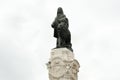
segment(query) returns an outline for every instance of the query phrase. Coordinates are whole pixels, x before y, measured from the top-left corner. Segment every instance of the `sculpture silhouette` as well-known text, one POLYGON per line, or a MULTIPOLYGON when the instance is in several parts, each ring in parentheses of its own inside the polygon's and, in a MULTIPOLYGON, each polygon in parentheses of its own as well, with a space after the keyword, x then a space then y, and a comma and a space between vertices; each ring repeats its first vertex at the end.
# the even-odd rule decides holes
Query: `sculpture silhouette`
POLYGON ((57 11, 57 15, 51 26, 52 26, 53 29, 54 27, 54 37, 58 39, 57 40, 56 48, 61 48, 65 47, 72 51, 74 50, 70 47, 72 47, 71 40, 71 36, 70 32, 68 28, 69 28, 69 25, 68 20, 64 14, 64 13, 61 7, 59 7, 57 11))

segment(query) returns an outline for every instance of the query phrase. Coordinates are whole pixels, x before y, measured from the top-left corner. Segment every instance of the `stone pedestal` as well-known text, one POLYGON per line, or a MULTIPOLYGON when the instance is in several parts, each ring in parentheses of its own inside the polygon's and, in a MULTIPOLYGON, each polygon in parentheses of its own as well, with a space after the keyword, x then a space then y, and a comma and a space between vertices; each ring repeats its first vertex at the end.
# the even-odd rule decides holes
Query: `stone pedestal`
POLYGON ((51 52, 51 56, 49 62, 48 61, 47 66, 49 74, 49 80, 77 80, 78 76, 77 78, 77 73, 79 72, 79 68, 80 66, 77 60, 74 59, 74 56, 73 51, 72 53, 69 49, 65 48, 56 48, 58 49, 53 49, 51 52))

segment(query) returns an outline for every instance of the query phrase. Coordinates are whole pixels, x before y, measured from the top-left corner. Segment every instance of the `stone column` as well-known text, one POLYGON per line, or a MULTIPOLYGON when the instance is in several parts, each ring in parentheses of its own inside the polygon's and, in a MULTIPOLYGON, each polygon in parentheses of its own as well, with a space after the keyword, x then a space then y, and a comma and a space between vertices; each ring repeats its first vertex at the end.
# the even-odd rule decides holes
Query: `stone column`
POLYGON ((77 73, 79 72, 79 68, 80 66, 77 60, 73 58, 75 57, 74 56, 73 51, 72 53, 69 49, 65 48, 55 48, 57 49, 52 49, 51 54, 51 56, 48 63, 47 62, 47 66, 49 74, 49 80, 78 80, 77 73))

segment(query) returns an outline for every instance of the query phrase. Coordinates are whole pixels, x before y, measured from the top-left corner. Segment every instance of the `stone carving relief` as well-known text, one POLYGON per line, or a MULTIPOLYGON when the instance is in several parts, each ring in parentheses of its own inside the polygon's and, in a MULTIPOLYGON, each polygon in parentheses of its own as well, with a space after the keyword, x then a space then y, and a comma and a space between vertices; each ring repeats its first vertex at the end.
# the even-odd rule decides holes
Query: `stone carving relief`
MULTIPOLYGON (((64 51, 65 53, 64 48, 62 52, 62 50, 58 50, 63 53, 59 53, 59 57, 58 55, 57 57, 58 54, 56 54, 58 53, 54 54, 54 58, 53 56, 47 64, 47 67, 49 71, 49 76, 50 80, 77 80, 77 73, 79 72, 79 68, 80 66, 77 60, 73 59, 69 59, 68 57, 70 56, 66 56, 66 58, 64 58, 63 59, 62 54, 64 55, 64 51)), ((67 55, 69 55, 71 54, 67 53, 67 55)), ((65 51, 69 52, 67 50, 65 51)), ((52 53, 51 55, 53 55, 52 53)))

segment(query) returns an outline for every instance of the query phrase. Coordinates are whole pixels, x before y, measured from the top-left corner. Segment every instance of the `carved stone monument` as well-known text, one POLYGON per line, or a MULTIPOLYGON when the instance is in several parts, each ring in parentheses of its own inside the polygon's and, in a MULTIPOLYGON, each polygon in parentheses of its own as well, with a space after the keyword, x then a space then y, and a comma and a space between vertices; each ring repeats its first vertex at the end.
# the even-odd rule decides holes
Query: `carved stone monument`
POLYGON ((68 29, 68 20, 64 14, 63 15, 63 11, 61 7, 59 7, 57 13, 57 17, 56 17, 54 22, 53 22, 52 26, 54 29, 54 37, 58 39, 57 40, 56 48, 52 49, 51 54, 51 56, 48 63, 47 62, 47 66, 49 74, 49 80, 78 80, 78 78, 77 73, 79 72, 79 68, 80 66, 78 62, 74 57, 74 55, 73 51, 71 47, 72 46, 71 43, 71 38, 70 31, 68 29))

